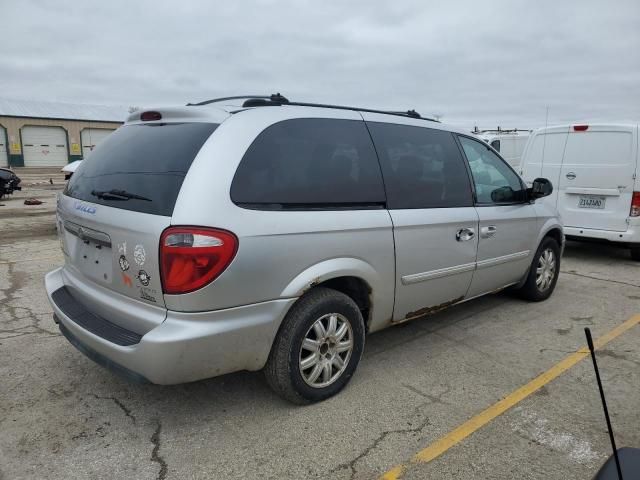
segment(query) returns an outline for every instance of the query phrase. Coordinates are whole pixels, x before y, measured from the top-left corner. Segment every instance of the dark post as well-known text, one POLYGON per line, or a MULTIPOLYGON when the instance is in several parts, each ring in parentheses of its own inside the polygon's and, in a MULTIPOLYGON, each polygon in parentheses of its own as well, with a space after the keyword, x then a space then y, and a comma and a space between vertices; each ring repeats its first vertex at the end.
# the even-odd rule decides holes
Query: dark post
POLYGON ((614 456, 619 480, 623 480, 621 468, 614 437, 607 406, 603 388, 596 359, 594 346, 590 330, 588 327, 584 329, 586 335, 588 347, 590 351, 601 399, 606 421, 611 444, 614 456))

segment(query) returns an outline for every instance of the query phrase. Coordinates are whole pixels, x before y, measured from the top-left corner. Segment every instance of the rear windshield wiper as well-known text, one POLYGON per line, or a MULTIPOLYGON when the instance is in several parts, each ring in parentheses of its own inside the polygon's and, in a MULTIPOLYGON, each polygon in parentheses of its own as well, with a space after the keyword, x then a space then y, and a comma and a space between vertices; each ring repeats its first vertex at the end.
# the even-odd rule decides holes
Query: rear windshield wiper
POLYGON ((124 190, 116 189, 112 189, 107 191, 99 191, 93 190, 90 194, 100 199, 107 200, 125 200, 134 199, 146 201, 152 201, 152 199, 142 196, 127 192, 124 190))

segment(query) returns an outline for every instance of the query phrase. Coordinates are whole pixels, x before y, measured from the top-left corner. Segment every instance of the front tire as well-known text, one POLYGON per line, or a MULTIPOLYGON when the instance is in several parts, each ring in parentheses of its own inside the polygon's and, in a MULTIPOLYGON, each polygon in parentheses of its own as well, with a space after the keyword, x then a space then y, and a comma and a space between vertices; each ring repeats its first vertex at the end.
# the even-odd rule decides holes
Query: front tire
POLYGON ((545 237, 538 248, 534 257, 526 280, 524 284, 518 292, 519 295, 526 300, 535 302, 546 300, 553 292, 555 288, 560 270, 560 248, 556 240, 550 237, 545 237))
POLYGON ((325 287, 316 287, 300 298, 287 314, 277 335, 264 370, 267 381, 271 388, 282 397, 296 404, 306 404, 323 400, 334 395, 344 388, 355 371, 364 349, 365 329, 363 317, 358 307, 352 299, 343 293, 325 287))

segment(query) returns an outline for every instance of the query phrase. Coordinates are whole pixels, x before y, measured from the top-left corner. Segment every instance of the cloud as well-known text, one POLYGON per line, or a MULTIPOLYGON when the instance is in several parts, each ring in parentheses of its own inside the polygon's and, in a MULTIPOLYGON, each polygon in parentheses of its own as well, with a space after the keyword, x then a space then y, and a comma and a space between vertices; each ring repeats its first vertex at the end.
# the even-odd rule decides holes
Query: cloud
POLYGON ((609 4, 599 1, 508 1, 487 3, 467 1, 438 2, 292 1, 216 2, 185 0, 180 2, 112 0, 108 2, 34 1, 1 2, 0 17, 5 19, 0 36, 0 93, 3 97, 95 103, 138 105, 180 103, 240 93, 259 94, 279 91, 293 99, 397 109, 414 108, 424 114, 442 114, 444 121, 466 125, 534 127, 544 124, 547 106, 550 123, 584 120, 639 121, 640 110, 640 1, 622 0, 609 4))

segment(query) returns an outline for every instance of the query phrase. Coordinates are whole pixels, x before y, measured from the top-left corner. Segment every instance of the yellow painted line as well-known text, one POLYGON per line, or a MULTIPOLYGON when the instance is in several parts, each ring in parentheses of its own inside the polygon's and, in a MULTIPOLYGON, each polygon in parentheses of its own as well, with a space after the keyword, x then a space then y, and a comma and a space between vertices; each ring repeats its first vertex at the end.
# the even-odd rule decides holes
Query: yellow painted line
MULTIPOLYGON (((417 453, 408 464, 401 464, 394 467, 381 476, 379 480, 398 480, 411 464, 428 463, 441 455, 449 449, 459 443, 490 422, 575 365, 590 354, 588 347, 582 347, 525 385, 516 390, 501 400, 480 413, 417 453)), ((601 348, 626 331, 640 323, 640 315, 635 315, 626 321, 595 340, 594 345, 596 349, 601 348)))

